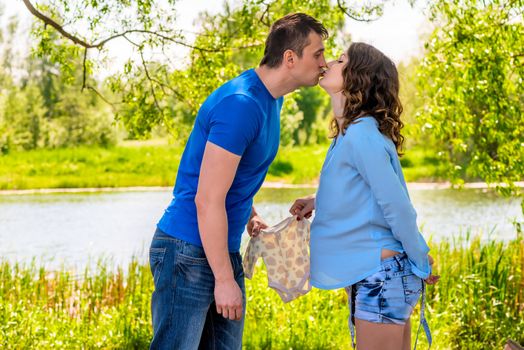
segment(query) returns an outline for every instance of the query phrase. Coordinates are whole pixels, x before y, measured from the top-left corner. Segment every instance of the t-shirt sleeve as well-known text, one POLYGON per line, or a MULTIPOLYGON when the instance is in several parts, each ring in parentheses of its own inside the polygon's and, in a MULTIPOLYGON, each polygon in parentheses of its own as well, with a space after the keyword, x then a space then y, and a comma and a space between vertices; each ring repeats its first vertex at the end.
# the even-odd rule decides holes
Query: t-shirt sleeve
POLYGON ((210 111, 209 120, 210 129, 209 130, 208 141, 228 151, 240 156, 244 153, 245 149, 252 143, 259 133, 261 122, 261 110, 253 99, 244 95, 231 95, 223 99, 210 111))

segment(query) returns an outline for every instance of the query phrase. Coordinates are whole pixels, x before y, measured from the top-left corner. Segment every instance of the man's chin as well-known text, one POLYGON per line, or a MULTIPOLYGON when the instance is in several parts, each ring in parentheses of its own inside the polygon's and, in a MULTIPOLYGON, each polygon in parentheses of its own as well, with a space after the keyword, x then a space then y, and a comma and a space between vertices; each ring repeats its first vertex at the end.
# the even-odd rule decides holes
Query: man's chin
POLYGON ((318 77, 316 78, 310 82, 305 84, 305 86, 312 87, 318 85, 321 79, 318 77))

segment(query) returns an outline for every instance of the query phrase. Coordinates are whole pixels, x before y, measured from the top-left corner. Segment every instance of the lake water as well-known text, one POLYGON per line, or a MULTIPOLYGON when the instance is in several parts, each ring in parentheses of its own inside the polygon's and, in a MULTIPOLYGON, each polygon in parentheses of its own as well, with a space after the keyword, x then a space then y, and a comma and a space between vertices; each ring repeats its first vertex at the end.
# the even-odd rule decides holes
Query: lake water
MULTIPOLYGON (((107 258, 115 264, 127 264, 134 255, 140 260, 145 259, 156 222, 171 199, 171 192, 167 190, 147 192, 8 195, 0 196, 0 258, 27 263, 35 257, 37 263, 53 268, 64 266, 68 268, 82 268, 88 265, 92 266, 100 258, 107 258)), ((435 189, 429 190, 411 189, 410 194, 418 215, 418 223, 426 237, 435 240, 469 233, 482 235, 484 239, 495 239, 506 240, 516 237, 512 223, 514 219, 523 220, 518 199, 502 198, 490 191, 474 189, 455 190, 449 189, 435 189)), ((269 224, 275 224, 287 216, 289 207, 295 198, 312 193, 313 189, 302 188, 298 189, 262 189, 255 201, 257 210, 269 224)))

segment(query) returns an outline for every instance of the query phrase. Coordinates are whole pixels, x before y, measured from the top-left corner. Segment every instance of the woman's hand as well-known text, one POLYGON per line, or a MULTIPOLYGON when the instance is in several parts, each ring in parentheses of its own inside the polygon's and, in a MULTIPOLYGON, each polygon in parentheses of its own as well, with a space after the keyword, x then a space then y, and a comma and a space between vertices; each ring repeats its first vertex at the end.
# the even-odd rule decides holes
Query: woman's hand
POLYGON ((289 211, 293 215, 297 215, 297 220, 301 220, 303 218, 310 218, 315 207, 315 195, 311 195, 306 197, 300 198, 295 200, 289 211))
MULTIPOLYGON (((437 283, 440 278, 440 275, 434 275, 432 274, 425 280, 426 284, 432 285, 437 283)), ((434 259, 430 256, 428 255, 429 264, 432 265, 434 264, 434 259)))

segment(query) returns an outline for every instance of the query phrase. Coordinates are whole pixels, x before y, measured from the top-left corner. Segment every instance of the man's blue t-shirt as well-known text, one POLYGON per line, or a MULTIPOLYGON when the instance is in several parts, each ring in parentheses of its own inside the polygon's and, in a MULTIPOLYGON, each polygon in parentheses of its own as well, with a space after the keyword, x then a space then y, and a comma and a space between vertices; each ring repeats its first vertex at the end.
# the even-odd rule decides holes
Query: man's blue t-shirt
POLYGON ((239 252, 241 237, 250 216, 253 198, 261 186, 270 165, 277 153, 280 135, 280 112, 284 98, 274 99, 253 69, 251 69, 226 83, 213 92, 202 105, 196 118, 194 126, 183 153, 180 163, 173 193, 174 197, 157 226, 162 231, 169 235, 196 245, 202 246, 198 226, 195 201, 201 164, 206 143, 208 141, 241 157, 235 177, 226 197, 226 207, 228 222, 228 247, 230 252, 239 252))

